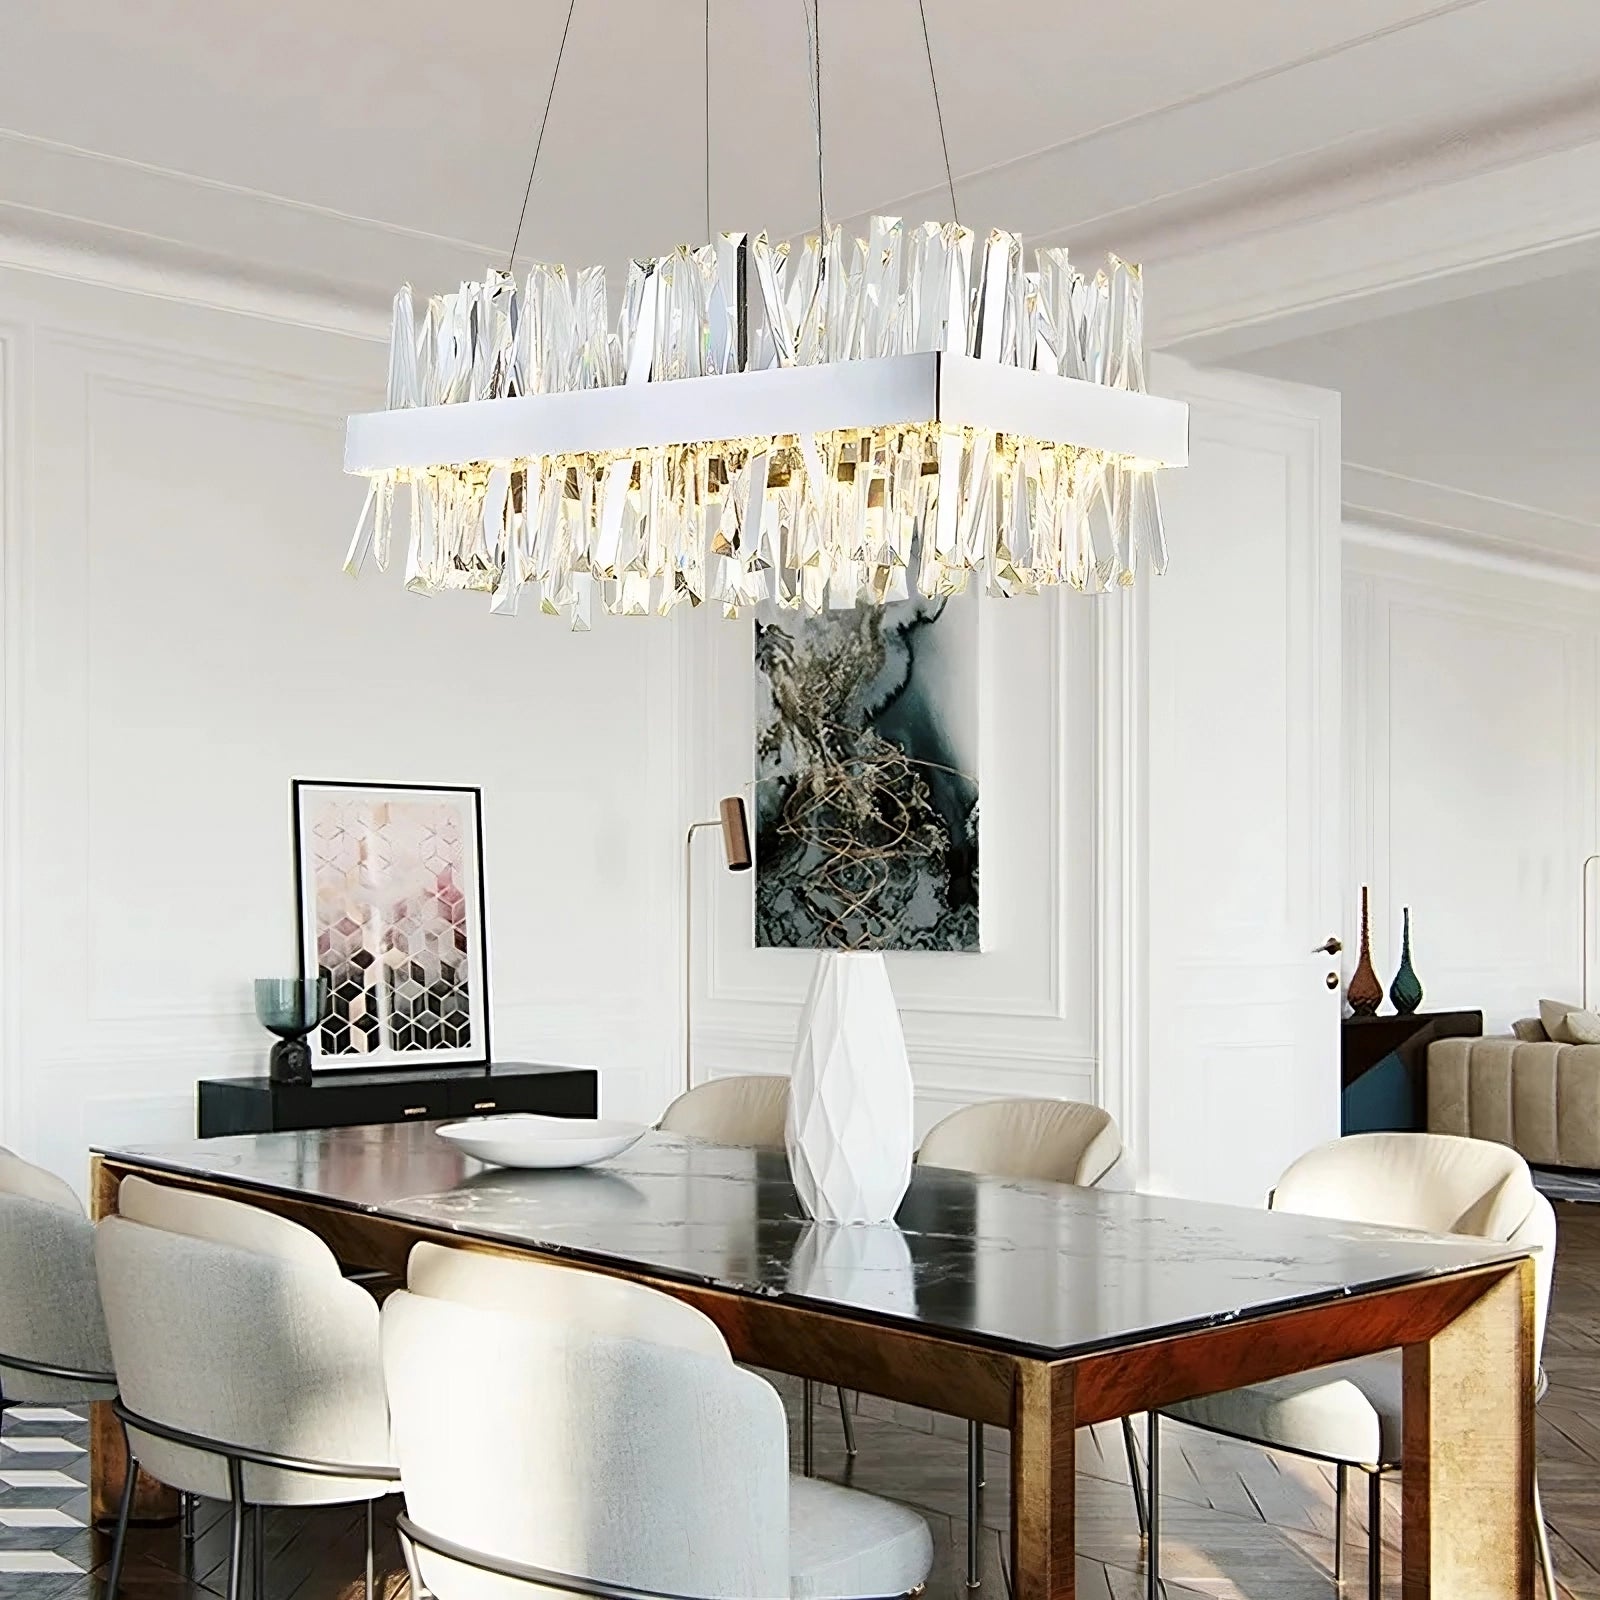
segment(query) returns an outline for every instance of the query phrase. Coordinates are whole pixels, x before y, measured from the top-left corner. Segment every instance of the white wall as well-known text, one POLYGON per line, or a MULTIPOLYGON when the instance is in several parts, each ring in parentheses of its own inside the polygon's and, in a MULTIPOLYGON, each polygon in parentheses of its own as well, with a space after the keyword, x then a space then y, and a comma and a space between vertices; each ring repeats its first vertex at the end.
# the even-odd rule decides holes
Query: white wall
MULTIPOLYGON (((291 969, 295 950, 287 784, 292 776, 480 783, 484 793, 496 1057, 597 1064, 609 1112, 650 1118, 680 1085, 682 829, 751 779, 751 625, 709 616, 606 624, 578 637, 550 618, 491 619, 480 597, 415 598, 375 571, 353 583, 338 570, 361 489, 339 471, 343 415, 375 402, 384 363, 380 346, 263 301, 249 316, 52 276, 0 270, 0 499, 5 617, 0 982, 0 1138, 78 1180, 91 1142, 156 1142, 189 1134, 196 1078, 262 1071, 268 1041, 251 1016, 250 979, 291 969)), ((1151 1120, 1145 1095, 1141 643, 1133 601, 1058 595, 982 607, 985 956, 896 958, 892 964, 919 1085, 919 1124, 981 1096, 1078 1096, 1108 1105, 1142 1155, 1151 1120)), ((809 957, 751 950, 748 882, 718 871, 709 842, 695 868, 697 1072, 785 1069, 809 957)), ((1228 424, 1248 450, 1249 419, 1228 424)))
POLYGON ((1513 1019, 1532 1014, 1542 995, 1577 1000, 1580 988, 1580 863, 1600 842, 1596 813, 1600 736, 1600 584, 1591 576, 1479 555, 1436 542, 1348 523, 1345 530, 1346 863, 1346 974, 1354 967, 1360 884, 1371 885, 1374 963, 1386 989, 1399 961, 1401 906, 1412 907, 1414 964, 1424 986, 1424 1009, 1482 1008, 1488 1032, 1505 1032, 1513 1019))
POLYGON ((290 776, 478 783, 484 788, 496 1056, 592 1062, 605 1068, 605 1104, 618 1113, 653 1113, 671 1086, 676 814, 671 630, 627 625, 576 638, 550 618, 491 619, 481 597, 416 598, 372 571, 354 583, 338 570, 362 489, 340 471, 343 414, 380 393, 383 350, 360 340, 37 277, 0 274, 0 500, 5 518, 4 1051, 0 1069, 0 1138, 78 1180, 92 1140, 153 1141, 190 1133, 195 1078, 263 1070, 267 1039, 251 1017, 251 978, 294 970, 290 776))
MULTIPOLYGON (((375 401, 383 351, 363 339, 38 276, 0 272, 0 402, 6 608, 4 1050, 0 1057, 0 1138, 77 1179, 93 1141, 153 1142, 189 1134, 196 1078, 262 1071, 268 1040, 251 1017, 250 979, 292 970, 295 950, 287 784, 293 775, 483 785, 496 1056, 598 1064, 610 1112, 652 1117, 679 1084, 681 830, 751 778, 751 624, 702 615, 671 623, 606 621, 585 637, 548 618, 491 619, 480 596, 409 597, 393 572, 352 582, 338 571, 361 488, 340 471, 342 417, 375 401)), ((986 956, 899 958, 895 971, 920 1084, 919 1122, 985 1094, 1106 1095, 1096 957, 1097 704, 1102 603, 1059 596, 983 608, 986 956)), ((709 844, 694 876, 705 936, 696 965, 697 1073, 784 1068, 810 957, 750 950, 749 881, 718 872, 709 844)))

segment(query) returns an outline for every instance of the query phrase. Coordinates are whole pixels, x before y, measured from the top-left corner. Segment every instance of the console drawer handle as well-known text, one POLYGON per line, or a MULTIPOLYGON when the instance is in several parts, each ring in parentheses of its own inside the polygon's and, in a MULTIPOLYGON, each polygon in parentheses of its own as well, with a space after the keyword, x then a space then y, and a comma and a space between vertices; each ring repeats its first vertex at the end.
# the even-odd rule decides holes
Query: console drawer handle
POLYGON ((412 1106, 403 1109, 403 1115, 409 1117, 426 1115, 428 1110, 427 1106, 412 1106))
POLYGON ((498 1103, 494 1100, 485 1100, 474 1103, 473 1109, 477 1111, 495 1110, 498 1103))

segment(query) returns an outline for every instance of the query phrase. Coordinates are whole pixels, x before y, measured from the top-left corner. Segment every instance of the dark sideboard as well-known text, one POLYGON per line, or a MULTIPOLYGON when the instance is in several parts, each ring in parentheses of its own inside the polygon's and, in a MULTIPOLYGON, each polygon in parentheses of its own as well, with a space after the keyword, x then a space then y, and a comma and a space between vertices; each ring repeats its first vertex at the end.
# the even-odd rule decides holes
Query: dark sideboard
POLYGON ((1427 1131, 1426 1061, 1428 1045, 1438 1038, 1482 1036, 1484 1022, 1481 1010, 1346 1018, 1342 1024, 1341 1130, 1344 1135, 1376 1131, 1427 1131))
POLYGON ((287 1131, 415 1120, 442 1120, 509 1112, 530 1112, 557 1116, 594 1117, 598 1107, 598 1072, 592 1068, 507 1062, 481 1066, 395 1071, 335 1071, 319 1073, 311 1084, 279 1084, 264 1076, 199 1081, 196 1130, 200 1138, 249 1133, 287 1131))

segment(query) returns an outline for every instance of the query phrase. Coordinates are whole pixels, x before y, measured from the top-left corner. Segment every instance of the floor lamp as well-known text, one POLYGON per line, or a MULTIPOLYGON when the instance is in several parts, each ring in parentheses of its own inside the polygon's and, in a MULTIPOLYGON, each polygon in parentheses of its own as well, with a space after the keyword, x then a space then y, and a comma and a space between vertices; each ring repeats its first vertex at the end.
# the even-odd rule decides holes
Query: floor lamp
POLYGON ((684 852, 683 990, 684 1008, 683 1060, 685 1092, 693 1088, 692 1061, 692 883, 693 844, 696 833, 709 828, 721 828, 725 867, 730 871, 741 872, 751 869, 752 859, 744 802, 741 797, 731 796, 720 800, 718 818, 694 823, 686 830, 684 852))
POLYGON ((1590 866, 1600 860, 1600 854, 1591 854, 1584 860, 1581 870, 1581 951, 1582 971, 1581 976, 1582 1008, 1589 1010, 1589 942, 1591 921, 1590 910, 1590 866))

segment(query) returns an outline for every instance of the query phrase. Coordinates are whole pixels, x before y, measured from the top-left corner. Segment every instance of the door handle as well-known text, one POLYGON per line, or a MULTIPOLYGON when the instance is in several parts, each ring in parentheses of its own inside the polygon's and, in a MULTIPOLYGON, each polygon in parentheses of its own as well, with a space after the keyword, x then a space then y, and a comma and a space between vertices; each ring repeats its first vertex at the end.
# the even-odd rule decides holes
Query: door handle
POLYGON ((1324 953, 1331 956, 1341 953, 1343 946, 1338 936, 1330 936, 1324 944, 1315 947, 1313 953, 1324 953))

